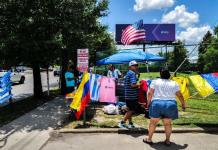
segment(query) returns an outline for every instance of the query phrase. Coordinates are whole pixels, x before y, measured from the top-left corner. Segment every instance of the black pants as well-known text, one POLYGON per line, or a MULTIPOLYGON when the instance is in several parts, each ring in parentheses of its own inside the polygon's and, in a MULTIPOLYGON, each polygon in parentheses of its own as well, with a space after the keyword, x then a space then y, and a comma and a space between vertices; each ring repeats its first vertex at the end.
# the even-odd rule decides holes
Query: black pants
POLYGON ((73 92, 75 88, 73 87, 67 87, 67 92, 66 93, 68 94, 73 92))

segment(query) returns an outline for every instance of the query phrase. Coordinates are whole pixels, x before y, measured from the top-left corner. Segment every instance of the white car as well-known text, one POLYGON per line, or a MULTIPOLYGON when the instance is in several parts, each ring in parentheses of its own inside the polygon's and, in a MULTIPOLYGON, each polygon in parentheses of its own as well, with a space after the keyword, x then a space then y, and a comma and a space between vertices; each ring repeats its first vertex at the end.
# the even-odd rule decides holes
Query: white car
MULTIPOLYGON (((15 83, 24 84, 25 78, 25 77, 24 73, 20 72, 13 71, 11 75, 11 82, 15 83)), ((8 71, 5 70, 1 70, 0 73, 0 78, 8 71)))

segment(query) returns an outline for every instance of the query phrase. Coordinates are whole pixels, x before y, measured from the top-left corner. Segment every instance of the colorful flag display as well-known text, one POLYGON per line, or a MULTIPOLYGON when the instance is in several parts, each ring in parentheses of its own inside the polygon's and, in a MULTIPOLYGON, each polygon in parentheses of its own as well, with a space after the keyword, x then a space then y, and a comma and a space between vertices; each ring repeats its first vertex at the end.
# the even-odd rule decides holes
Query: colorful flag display
MULTIPOLYGON (((97 102, 103 102, 116 103, 115 90, 115 84, 114 80, 100 75, 94 74, 84 73, 82 79, 82 80, 74 96, 74 98, 70 106, 71 109, 75 111, 75 115, 77 119, 79 119, 85 108, 90 101, 91 100, 97 102)), ((218 73, 210 73, 212 74, 193 75, 189 77, 194 86, 198 92, 202 97, 206 97, 216 92, 218 92, 218 73)), ((180 90, 185 100, 188 100, 190 97, 190 93, 189 86, 190 88, 189 80, 188 78, 182 77, 173 77, 172 80, 177 82, 180 88, 180 90)), ((0 96, 9 90, 11 89, 6 87, 5 86, 4 90, 0 91, 0 96)), ((5 95, 4 99, 9 97, 11 95, 5 95)))
POLYGON ((10 76, 11 78, 11 73, 10 71, 6 73, 1 77, 0 78, 0 104, 3 104, 7 102, 12 96, 11 92, 10 92, 12 88, 11 87, 10 76))
POLYGON ((190 96, 189 83, 189 82, 188 78, 182 77, 173 77, 172 80, 178 83, 178 84, 180 88, 180 90, 185 100, 188 100, 190 96))
POLYGON ((79 119, 80 119, 80 117, 84 110, 87 104, 89 103, 90 99, 90 83, 89 78, 90 80, 90 74, 88 73, 84 73, 83 76, 82 80, 77 91, 76 92, 73 100, 70 106, 71 109, 76 111, 75 114, 76 118, 79 119))
POLYGON ((189 77, 192 82, 194 86, 198 92, 202 97, 206 97, 216 92, 218 92, 218 73, 210 73, 210 74, 194 75, 189 77))

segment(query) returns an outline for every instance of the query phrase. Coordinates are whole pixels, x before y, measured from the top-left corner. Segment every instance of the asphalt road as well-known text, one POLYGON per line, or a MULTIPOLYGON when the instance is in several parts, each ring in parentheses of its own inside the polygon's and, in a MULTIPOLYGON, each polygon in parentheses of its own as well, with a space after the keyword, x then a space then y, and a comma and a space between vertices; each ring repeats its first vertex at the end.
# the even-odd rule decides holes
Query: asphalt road
POLYGON ((63 134, 60 136, 51 138, 48 142, 41 150, 61 150, 59 149, 68 150, 180 150, 184 149, 189 150, 218 150, 218 135, 214 134, 194 133, 172 134, 172 145, 169 147, 165 146, 162 141, 164 141, 164 134, 154 134, 154 145, 150 146, 141 141, 145 137, 141 135, 111 134, 73 134, 67 133, 69 134, 63 134))
MULTIPOLYGON (((13 101, 14 102, 19 101, 23 99, 33 95, 33 74, 31 73, 26 73, 25 76, 25 80, 24 84, 19 84, 15 83, 12 87, 13 101)), ((55 77, 53 76, 53 72, 49 72, 50 89, 55 88, 59 87, 58 86, 59 81, 59 77, 55 77)), ((46 91, 48 89, 47 86, 47 77, 46 72, 41 72, 41 78, 43 89, 43 91, 46 91)), ((4 105, 6 105, 5 103, 4 105)))

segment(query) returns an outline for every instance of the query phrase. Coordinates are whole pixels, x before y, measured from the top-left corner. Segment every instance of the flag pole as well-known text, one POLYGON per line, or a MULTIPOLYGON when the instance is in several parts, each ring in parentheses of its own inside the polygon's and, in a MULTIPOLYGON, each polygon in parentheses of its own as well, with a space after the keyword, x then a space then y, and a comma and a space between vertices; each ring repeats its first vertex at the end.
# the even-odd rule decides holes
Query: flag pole
POLYGON ((179 70, 189 57, 195 50, 198 46, 197 44, 193 49, 187 56, 183 61, 177 68, 172 75, 173 77, 177 72, 179 70))

